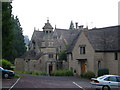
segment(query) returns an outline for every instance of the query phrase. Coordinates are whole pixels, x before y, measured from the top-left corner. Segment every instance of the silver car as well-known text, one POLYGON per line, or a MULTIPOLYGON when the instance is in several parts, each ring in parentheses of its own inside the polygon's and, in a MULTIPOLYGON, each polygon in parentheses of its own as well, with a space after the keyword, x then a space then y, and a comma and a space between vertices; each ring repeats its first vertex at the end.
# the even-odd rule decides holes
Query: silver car
POLYGON ((91 78, 91 83, 93 86, 94 87, 97 89, 108 90, 113 90, 111 89, 115 90, 113 89, 118 90, 120 90, 120 76, 116 75, 103 75, 105 76, 101 76, 97 78, 91 78))

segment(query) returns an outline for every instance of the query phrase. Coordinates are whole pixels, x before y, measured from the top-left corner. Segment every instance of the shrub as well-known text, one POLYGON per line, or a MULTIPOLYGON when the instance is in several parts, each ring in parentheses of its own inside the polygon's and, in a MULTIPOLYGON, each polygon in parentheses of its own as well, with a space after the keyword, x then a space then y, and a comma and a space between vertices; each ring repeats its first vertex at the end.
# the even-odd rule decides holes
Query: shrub
POLYGON ((81 74, 81 77, 85 78, 90 79, 95 77, 95 74, 93 72, 89 71, 86 72, 81 74))
POLYGON ((37 71, 34 71, 30 73, 33 75, 39 75, 46 76, 46 73, 37 71))
POLYGON ((50 75, 55 76, 73 76, 73 72, 69 70, 63 69, 59 70, 57 70, 51 73, 53 74, 50 75))
POLYGON ((105 68, 101 69, 99 69, 98 72, 98 76, 100 76, 104 75, 109 74, 109 69, 105 68))
POLYGON ((26 74, 37 75, 46 76, 48 75, 44 72, 36 71, 28 71, 30 72, 26 71, 24 72, 18 71, 14 71, 17 73, 22 73, 26 74))
POLYGON ((21 76, 17 74, 15 74, 16 79, 17 78, 20 78, 21 76))
POLYGON ((1 61, 0 59, 0 64, 2 64, 2 67, 5 69, 13 69, 10 67, 14 65, 9 61, 4 59, 2 59, 1 61))

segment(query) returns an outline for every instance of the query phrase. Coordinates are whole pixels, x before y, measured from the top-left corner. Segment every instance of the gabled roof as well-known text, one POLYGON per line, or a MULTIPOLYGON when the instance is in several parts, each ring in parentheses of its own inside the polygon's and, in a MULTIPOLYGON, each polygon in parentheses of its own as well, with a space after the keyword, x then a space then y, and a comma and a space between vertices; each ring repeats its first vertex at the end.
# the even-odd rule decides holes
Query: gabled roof
POLYGON ((49 21, 48 19, 46 24, 45 22, 45 27, 44 25, 43 29, 53 29, 53 28, 49 22, 49 21))
POLYGON ((60 39, 61 36, 64 40, 65 40, 66 44, 70 45, 76 36, 78 35, 79 31, 78 30, 74 30, 64 29, 55 29, 55 31, 60 39))
POLYGON ((85 30, 85 34, 91 44, 95 51, 100 52, 107 52, 120 51, 120 49, 118 45, 118 27, 120 27, 120 26, 110 26, 112 27, 98 28, 93 29, 86 31, 85 30))
MULTIPOLYGON (((86 30, 84 31, 85 35, 88 39, 92 46, 96 52, 115 52, 120 51, 120 46, 119 48, 120 42, 118 41, 120 38, 120 26, 110 26, 112 27, 99 28, 95 28, 90 30, 86 30)), ((76 43, 81 33, 80 31, 78 35, 76 35, 76 36, 70 45, 71 46, 67 49, 67 53, 71 53, 74 47, 75 47, 75 43, 76 43)))

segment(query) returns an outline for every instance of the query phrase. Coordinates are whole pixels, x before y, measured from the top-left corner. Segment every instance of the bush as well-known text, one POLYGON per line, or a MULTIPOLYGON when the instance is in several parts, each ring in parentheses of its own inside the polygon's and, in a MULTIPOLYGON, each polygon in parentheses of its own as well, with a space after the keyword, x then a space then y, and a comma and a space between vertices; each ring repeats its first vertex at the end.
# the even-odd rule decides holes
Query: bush
POLYGON ((55 76, 73 76, 73 72, 69 70, 63 69, 59 70, 57 70, 51 73, 53 74, 50 75, 55 76))
POLYGON ((14 65, 9 61, 4 59, 2 59, 1 61, 0 59, 0 64, 2 64, 2 67, 5 69, 13 69, 10 67, 14 65))
POLYGON ((29 71, 24 72, 18 71, 14 71, 17 73, 22 73, 26 74, 37 75, 46 76, 48 75, 44 72, 36 71, 31 71, 27 72, 29 71))
POLYGON ((33 75, 39 75, 46 76, 46 73, 37 71, 34 71, 30 73, 33 75))
POLYGON ((98 72, 98 76, 100 76, 104 75, 109 74, 109 69, 105 68, 101 69, 99 69, 98 72))
POLYGON ((17 74, 15 74, 16 79, 17 78, 20 78, 21 76, 17 74))
POLYGON ((87 72, 83 73, 82 72, 81 77, 84 78, 90 79, 95 77, 95 74, 93 72, 89 71, 87 72))

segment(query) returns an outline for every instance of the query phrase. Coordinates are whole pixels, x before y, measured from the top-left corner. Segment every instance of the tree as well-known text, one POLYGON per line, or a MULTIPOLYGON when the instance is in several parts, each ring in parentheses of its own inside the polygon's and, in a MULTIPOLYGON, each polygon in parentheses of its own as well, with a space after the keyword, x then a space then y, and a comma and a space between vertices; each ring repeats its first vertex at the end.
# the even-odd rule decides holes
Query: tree
POLYGON ((13 17, 14 26, 14 30, 13 28, 14 32, 14 38, 13 36, 14 41, 13 45, 15 49, 16 57, 18 57, 22 55, 23 55, 23 54, 26 50, 25 43, 24 42, 24 38, 22 28, 19 21, 18 17, 16 15, 15 20, 13 17), (16 39, 16 37, 17 37, 17 38, 16 39))
POLYGON ((64 49, 63 51, 62 51, 58 53, 59 59, 61 61, 65 60, 66 62, 67 60, 67 55, 64 49))
POLYGON ((11 17, 12 13, 11 15, 12 9, 12 7, 10 2, 2 2, 2 58, 10 60, 12 60, 12 57, 11 57, 13 46, 12 47, 13 37, 13 28, 12 30, 13 26, 12 21, 11 22, 11 17))
POLYGON ((2 5, 2 58, 6 59, 13 63, 15 58, 20 57, 26 50, 25 44, 24 41, 24 37, 23 35, 21 26, 19 20, 17 16, 14 18, 14 15, 11 14, 12 10, 12 7, 10 2, 3 2, 2 5))
POLYGON ((7 69, 12 69, 11 66, 13 66, 11 62, 7 60, 3 59, 1 60, 0 61, 1 66, 2 64, 2 68, 7 69))

